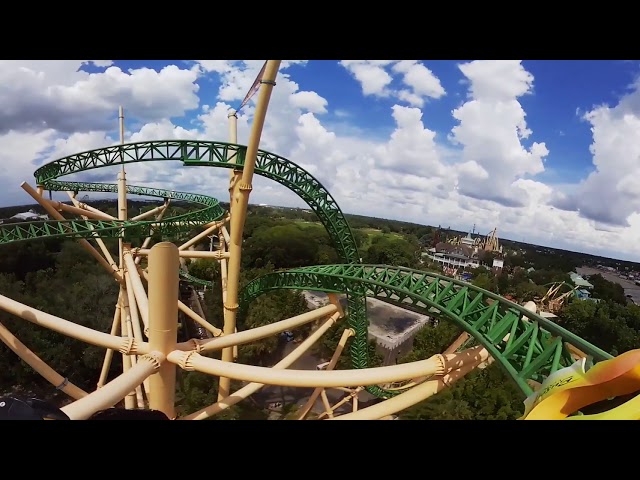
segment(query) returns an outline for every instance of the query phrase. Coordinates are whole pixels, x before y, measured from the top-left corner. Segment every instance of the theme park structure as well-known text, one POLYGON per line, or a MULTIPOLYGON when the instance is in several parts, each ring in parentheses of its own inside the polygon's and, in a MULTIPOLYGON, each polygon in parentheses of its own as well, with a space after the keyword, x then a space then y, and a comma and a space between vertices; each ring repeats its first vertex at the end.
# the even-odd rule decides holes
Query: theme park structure
POLYGON ((122 109, 120 116, 120 144, 65 157, 42 166, 35 173, 35 187, 23 182, 22 187, 54 220, 5 225, 0 230, 0 243, 35 241, 51 237, 75 238, 113 278, 120 291, 110 332, 98 331, 39 310, 0 294, 0 309, 34 324, 107 350, 95 392, 85 392, 57 373, 0 323, 0 339, 24 361, 73 400, 60 409, 65 419, 87 419, 112 407, 161 412, 169 419, 206 419, 243 400, 267 385, 315 388, 296 418, 305 419, 319 398, 327 419, 386 419, 450 386, 475 368, 497 361, 527 397, 524 419, 639 418, 639 397, 597 415, 580 415, 580 409, 601 400, 635 393, 640 387, 640 351, 629 351, 616 358, 536 313, 535 304, 522 306, 467 283, 437 274, 400 267, 362 264, 349 224, 332 196, 314 177, 293 162, 258 148, 280 61, 269 60, 253 87, 259 93, 247 146, 236 143, 236 112, 229 113, 230 142, 171 140, 125 143, 122 109), (328 232, 342 263, 312 266, 268 273, 239 288, 243 230, 254 175, 264 176, 297 194, 317 216, 328 232), (456 324, 467 334, 441 354, 415 362, 374 368, 369 367, 367 296, 456 324), (180 161, 184 166, 229 168, 230 172, 230 207, 227 213, 216 199, 204 195, 128 185, 125 173, 126 163, 180 161), (279 288, 327 292, 330 303, 307 313, 253 329, 237 330, 237 321, 256 297, 279 288), (212 286, 210 282, 189 275, 185 258, 215 258, 221 265, 224 328, 217 328, 179 299, 180 282, 212 286), (310 335, 272 368, 237 363, 233 348, 306 325, 312 324, 310 335), (218 398, 209 406, 177 418, 175 403, 177 369, 201 372, 218 377, 218 398), (325 370, 295 370, 288 368, 338 322, 348 322, 336 350, 325 370), (110 192, 118 195, 117 219, 78 200, 79 192, 110 192), (66 175, 107 167, 118 168, 116 184, 74 182, 58 180, 66 175), (127 218, 128 194, 165 198, 164 205, 133 218, 127 218), (177 336, 179 311, 209 333, 180 343, 177 336), (172 199, 191 202, 203 208, 166 218, 167 205, 172 199), (214 234, 220 239, 218 251, 195 251, 188 248, 214 234), (123 372, 107 383, 114 352, 122 355, 123 372), (358 393, 364 389, 381 400, 359 410, 358 393), (67 192, 73 205, 46 199, 46 191, 67 192), (347 343, 352 369, 334 369, 347 343), (102 239, 118 238, 119 256, 115 260, 102 239), (338 389, 345 397, 331 406, 325 389, 338 389), (231 392, 231 379, 247 382, 241 389, 231 392), (337 409, 350 401, 351 411, 338 416, 337 409), (136 248, 127 240, 132 237, 147 239, 136 248), (185 241, 184 234, 199 228, 199 233, 185 241), (339 294, 347 295, 346 309, 339 301, 339 294), (67 220, 63 212, 78 216, 67 220), (152 245, 158 235, 163 240, 152 245))

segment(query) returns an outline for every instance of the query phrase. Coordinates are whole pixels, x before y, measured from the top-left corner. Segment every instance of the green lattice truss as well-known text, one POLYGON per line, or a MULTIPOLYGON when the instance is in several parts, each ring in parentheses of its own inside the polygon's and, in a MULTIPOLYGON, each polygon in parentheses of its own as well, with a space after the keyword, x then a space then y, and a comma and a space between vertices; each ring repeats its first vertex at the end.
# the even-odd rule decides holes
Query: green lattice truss
POLYGON ((525 394, 533 392, 526 380, 541 381, 552 373, 574 363, 566 344, 571 344, 598 360, 609 359, 611 355, 592 345, 551 321, 497 295, 467 283, 432 273, 405 268, 374 265, 323 265, 300 268, 268 274, 251 281, 242 292, 240 308, 245 308, 258 296, 273 289, 304 289, 337 293, 347 291, 350 286, 359 285, 366 289, 366 295, 421 313, 448 319, 470 334, 478 343, 482 344, 513 378, 525 394))
MULTIPOLYGON (((400 268, 359 265, 360 259, 354 237, 346 219, 332 196, 311 174, 287 159, 265 151, 258 151, 255 173, 280 183, 297 194, 315 212, 327 231, 344 265, 317 266, 274 273, 256 279, 241 292, 242 308, 261 293, 278 288, 304 289, 347 293, 349 324, 357 332, 349 348, 354 368, 366 368, 368 364, 366 296, 373 296, 388 302, 432 315, 444 316, 468 332, 504 366, 525 393, 529 393, 528 379, 538 380, 572 361, 565 344, 571 343, 597 360, 611 358, 608 354, 552 323, 503 298, 468 284, 438 275, 400 268)), ((45 165, 35 172, 36 183, 50 191, 71 191, 116 192, 118 187, 113 184, 62 182, 55 179, 65 175, 125 163, 153 161, 180 161, 187 166, 205 166, 243 169, 246 147, 221 142, 183 141, 168 140, 125 144, 85 152, 63 158, 45 165)), ((206 208, 160 221, 124 221, 71 220, 63 222, 34 222, 0 227, 0 244, 56 236, 87 238, 95 236, 116 237, 124 230, 127 234, 145 236, 158 232, 170 237, 221 218, 225 214, 216 199, 202 195, 141 187, 128 186, 127 193, 184 200, 200 204, 206 208)), ((394 395, 374 386, 367 389, 378 397, 394 395)), ((206 285, 211 283, 181 272, 183 279, 206 285)))
MULTIPOLYGON (((103 237, 120 237, 124 231, 127 235, 145 237, 157 232, 165 237, 175 237, 181 233, 222 218, 225 213, 218 200, 212 197, 198 194, 134 186, 128 185, 126 191, 130 194, 174 199, 186 201, 205 206, 203 209, 172 217, 159 222, 152 220, 145 221, 95 220, 39 221, 7 225, 0 228, 0 244, 51 237, 91 238, 96 236, 103 237)), ((66 191, 117 192, 117 184, 48 181, 43 184, 47 189, 57 191, 66 191)))

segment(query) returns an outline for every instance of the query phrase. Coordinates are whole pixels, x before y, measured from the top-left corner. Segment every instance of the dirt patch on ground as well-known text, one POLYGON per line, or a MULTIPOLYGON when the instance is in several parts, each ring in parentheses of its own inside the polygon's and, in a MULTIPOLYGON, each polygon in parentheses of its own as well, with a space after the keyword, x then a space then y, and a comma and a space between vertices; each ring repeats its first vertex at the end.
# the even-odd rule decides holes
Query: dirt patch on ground
MULTIPOLYGON (((429 317, 381 301, 373 298, 367 298, 367 310, 369 321, 369 333, 377 337, 392 340, 397 340, 419 326, 428 322, 429 317)), ((305 291, 304 294, 310 308, 316 308, 328 304, 328 299, 325 293, 305 291)), ((341 302, 345 301, 341 297, 341 302)))

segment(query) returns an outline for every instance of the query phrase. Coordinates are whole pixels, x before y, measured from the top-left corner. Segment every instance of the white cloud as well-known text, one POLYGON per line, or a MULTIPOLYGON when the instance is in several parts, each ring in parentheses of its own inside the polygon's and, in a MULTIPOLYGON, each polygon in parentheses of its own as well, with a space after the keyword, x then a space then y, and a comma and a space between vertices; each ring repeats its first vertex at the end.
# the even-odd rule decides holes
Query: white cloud
MULTIPOLYGON (((426 99, 437 99, 446 94, 445 87, 422 62, 404 61, 341 61, 341 65, 355 77, 368 97, 386 96, 396 103, 381 113, 396 124, 391 133, 377 136, 363 126, 351 123, 354 111, 332 100, 331 109, 341 124, 332 124, 325 114, 329 109, 324 90, 313 91, 297 80, 296 73, 307 61, 283 62, 271 97, 260 148, 285 156, 305 168, 328 188, 343 211, 465 229, 475 224, 483 234, 497 226, 499 235, 527 241, 595 251, 615 250, 637 257, 640 228, 640 201, 632 180, 640 173, 640 96, 635 90, 613 107, 600 106, 585 115, 594 132, 593 151, 596 172, 581 185, 546 185, 536 179, 549 152, 543 140, 530 130, 520 98, 532 92, 534 77, 518 62, 477 61, 460 65, 460 79, 467 81, 469 97, 451 114, 458 123, 447 139, 435 134, 438 123, 421 109, 426 99), (629 223, 629 227, 611 226, 612 211, 629 223), (562 210, 553 206, 564 203, 581 212, 562 210)), ((177 138, 228 141, 229 134, 228 112, 242 100, 265 61, 231 61, 205 60, 192 63, 189 70, 170 65, 158 72, 142 68, 125 72, 108 61, 91 61, 105 71, 93 75, 78 70, 84 61, 26 61, 0 62, 0 168, 0 175, 9 187, 0 192, 0 202, 5 205, 28 202, 18 184, 23 180, 31 181, 40 161, 117 143, 117 105, 124 103, 128 141, 177 138), (180 116, 199 105, 197 80, 218 80, 218 92, 206 91, 207 101, 187 119, 180 116)), ((215 168, 185 168, 178 162, 158 162, 126 165, 129 183, 206 193, 228 201, 229 171, 215 168)), ((302 206, 302 202, 292 193, 263 178, 255 178, 251 202, 302 206)), ((246 145, 252 124, 256 97, 238 113, 238 142, 246 145)), ((97 169, 74 177, 114 182, 117 169, 97 169)))
POLYGON ((202 67, 205 72, 210 72, 225 73, 230 72, 233 68, 233 62, 226 60, 198 60, 197 63, 202 67))
POLYGON ((309 112, 318 114, 327 112, 326 105, 327 107, 327 100, 322 97, 315 92, 303 91, 292 94, 290 100, 295 107, 302 109, 308 110, 309 112))
POLYGON ((581 216, 603 223, 620 226, 631 226, 630 216, 640 211, 640 195, 636 180, 640 174, 640 93, 637 82, 633 90, 622 98, 616 106, 602 105, 582 115, 583 119, 590 123, 593 139, 590 149, 593 156, 594 171, 581 183, 576 191, 569 195, 564 195, 559 191, 555 196, 554 203, 557 207, 573 211, 579 211, 581 216))
POLYGON ((0 194, 0 198, 8 205, 24 203, 23 193, 19 188, 21 181, 27 181, 33 184, 33 172, 37 167, 31 162, 51 146, 51 142, 55 137, 55 130, 49 129, 34 133, 10 131, 0 136, 0 176, 3 182, 4 195, 0 194))
POLYGON ((377 164, 382 168, 392 169, 400 173, 409 174, 413 173, 427 177, 431 176, 442 177, 446 176, 446 168, 441 162, 437 150, 435 140, 435 132, 425 128, 422 122, 422 113, 420 109, 395 105, 392 109, 397 128, 392 134, 389 142, 379 147, 376 151, 378 158, 377 164))
MULTIPOLYGON (((118 67, 110 66, 103 72, 90 74, 79 69, 85 61, 26 61, 4 60, 0 62, 0 134, 12 129, 24 131, 42 131, 50 128, 67 133, 96 130, 106 130, 113 126, 112 116, 119 105, 126 105, 128 114, 141 121, 156 121, 164 118, 182 116, 185 112, 198 106, 196 73, 171 64, 158 72, 148 68, 139 68, 124 72, 118 67)), ((93 61, 97 66, 108 66, 110 61, 93 61)))
POLYGON ((480 60, 458 66, 469 83, 469 100, 453 111, 453 117, 461 123, 452 129, 450 139, 461 146, 463 163, 458 166, 458 189, 460 193, 478 199, 489 199, 506 206, 524 206, 527 197, 515 181, 527 175, 535 175, 544 171, 544 159, 549 153, 544 143, 535 142, 527 149, 521 142, 533 133, 527 128, 524 109, 517 98, 531 91, 533 76, 523 68, 520 62, 480 60))
POLYGON ((364 96, 385 97, 394 97, 413 106, 422 107, 426 98, 439 99, 446 93, 439 80, 425 65, 414 60, 391 61, 359 60, 342 60, 341 65, 349 71, 360 84, 364 96), (409 88, 390 88, 394 79, 391 74, 401 75, 401 83, 409 88))
POLYGON ((387 73, 384 66, 392 62, 387 61, 365 61, 343 60, 341 63, 361 84, 363 95, 371 95, 384 97, 390 94, 386 87, 391 83, 392 79, 391 75, 387 73))
POLYGON ((419 98, 425 97, 440 98, 445 95, 445 91, 439 80, 430 69, 416 61, 407 60, 403 60, 393 66, 393 70, 404 74, 403 80, 405 84, 412 88, 413 94, 419 98))
POLYGON ((114 63, 113 62, 112 60, 91 60, 88 62, 92 63, 97 67, 101 67, 105 68, 110 66, 114 63))

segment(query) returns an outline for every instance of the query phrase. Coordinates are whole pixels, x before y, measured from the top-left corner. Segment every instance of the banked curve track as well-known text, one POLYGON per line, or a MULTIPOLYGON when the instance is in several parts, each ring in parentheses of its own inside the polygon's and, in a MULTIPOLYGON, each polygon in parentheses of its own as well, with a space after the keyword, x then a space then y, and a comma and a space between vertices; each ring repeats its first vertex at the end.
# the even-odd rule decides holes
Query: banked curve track
POLYGON ((356 285, 365 287, 366 296, 372 297, 428 315, 446 319, 453 322, 472 336, 501 364, 525 394, 529 395, 533 391, 527 380, 541 382, 552 373, 575 362, 569 349, 571 344, 598 361, 613 358, 610 354, 596 347, 551 321, 497 295, 468 283, 433 273, 399 267, 361 265, 330 265, 312 266, 271 273, 255 279, 243 289, 240 299, 241 309, 245 308, 259 295, 275 289, 307 289, 331 293, 341 293, 356 285))
MULTIPOLYGON (((204 195, 160 189, 127 185, 126 189, 128 194, 181 200, 201 205, 206 208, 158 221, 154 220, 127 221, 115 220, 90 220, 38 221, 7 225, 0 228, 0 244, 54 237, 87 238, 94 238, 96 233, 101 237, 119 237, 124 230, 128 235, 149 236, 153 233, 158 233, 166 237, 172 237, 179 233, 220 219, 225 215, 225 211, 217 199, 204 195)), ((81 191, 117 193, 117 184, 111 184, 73 182, 48 181, 42 185, 47 189, 54 191, 70 191, 77 192, 81 191)))
MULTIPOLYGON (((351 345, 351 354, 354 368, 366 368, 368 364, 366 295, 432 315, 436 314, 456 323, 482 344, 507 371, 526 394, 532 392, 526 380, 540 380, 560 368, 573 362, 566 344, 572 344, 597 360, 608 359, 610 355, 549 321, 501 297, 466 283, 439 275, 396 267, 361 265, 355 239, 344 215, 327 190, 311 175, 292 161, 259 149, 254 173, 275 181, 293 191, 315 212, 327 231, 343 264, 300 268, 266 275, 251 282, 241 293, 241 309, 263 292, 281 288, 347 293, 349 323, 356 333, 351 345)), ((70 191, 117 192, 116 184, 65 182, 56 179, 69 174, 126 163, 153 161, 180 161, 186 166, 208 166, 242 170, 247 146, 218 142, 162 140, 118 145, 89 151, 62 158, 44 165, 35 172, 36 183, 49 191, 70 191)), ((204 205, 203 209, 159 221, 80 220, 33 222, 0 227, 0 244, 50 237, 90 238, 94 236, 117 237, 124 231, 130 235, 147 236, 153 231, 168 237, 220 219, 226 214, 216 199, 203 195, 142 187, 128 186, 127 191, 131 194, 178 199, 204 205)), ((396 395, 374 386, 367 389, 372 393, 385 397, 396 395)), ((198 283, 208 283, 182 272, 182 278, 198 283)))

